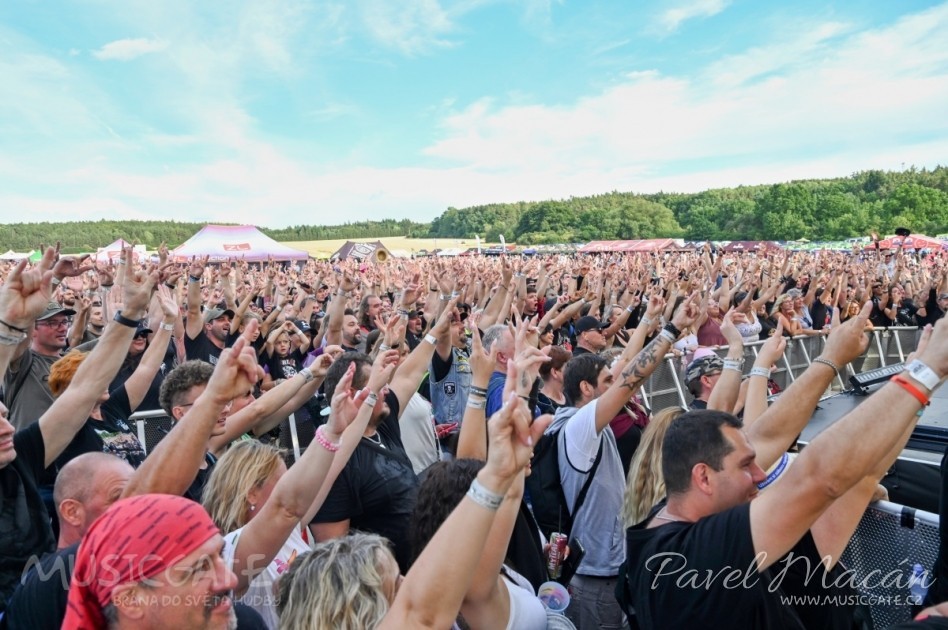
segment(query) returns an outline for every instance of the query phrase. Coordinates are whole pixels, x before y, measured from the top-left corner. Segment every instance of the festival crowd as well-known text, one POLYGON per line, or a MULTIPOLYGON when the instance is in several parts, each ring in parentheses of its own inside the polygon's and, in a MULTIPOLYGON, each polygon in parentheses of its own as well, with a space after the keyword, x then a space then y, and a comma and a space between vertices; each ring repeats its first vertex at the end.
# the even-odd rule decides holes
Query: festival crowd
MULTIPOLYGON (((112 264, 47 248, 39 262, 0 263, 0 628, 285 628, 289 629, 450 628, 533 630, 547 628, 871 628, 839 559, 870 503, 886 496, 880 484, 948 371, 948 260, 943 253, 894 251, 721 253, 708 246, 694 251, 586 256, 470 257, 298 263, 192 260, 175 264, 163 245, 156 260, 140 261, 130 247, 112 264), (904 370, 798 452, 797 438, 842 369, 866 351, 869 329, 892 326, 917 327, 919 341, 904 370), (674 355, 691 400, 688 408, 650 409, 639 390, 668 355, 674 355), (792 336, 826 337, 811 365, 772 401, 774 367, 792 336), (172 429, 152 449, 141 443, 134 413, 170 417, 172 429), (279 446, 291 422, 316 429, 298 459, 279 446), (569 588, 569 605, 540 596, 551 580, 569 588), (750 370, 744 366, 747 344, 758 345, 750 370)), ((948 547, 935 565, 924 611, 905 627, 948 628, 948 547)))

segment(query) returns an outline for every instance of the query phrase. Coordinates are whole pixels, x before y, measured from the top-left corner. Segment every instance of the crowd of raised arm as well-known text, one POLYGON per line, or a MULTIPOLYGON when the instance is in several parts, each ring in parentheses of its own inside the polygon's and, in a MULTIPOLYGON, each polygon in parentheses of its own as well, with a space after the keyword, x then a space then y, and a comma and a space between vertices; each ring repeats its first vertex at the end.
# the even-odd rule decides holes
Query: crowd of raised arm
POLYGON ((853 627, 857 607, 817 599, 853 594, 841 583, 838 559, 934 392, 948 373, 948 256, 901 251, 722 253, 708 246, 684 251, 624 254, 434 258, 297 262, 195 259, 176 261, 164 245, 148 260, 127 249, 116 260, 102 262, 46 248, 40 261, 0 264, 0 628, 502 628, 853 627), (843 367, 864 353, 871 328, 918 327, 918 343, 905 371, 797 453, 796 440, 843 367), (773 403, 771 373, 791 336, 825 336, 811 364, 773 403), (689 409, 651 409, 639 390, 670 355, 689 394, 689 409), (173 428, 151 449, 139 441, 135 412, 167 416, 173 428), (565 615, 549 610, 540 585, 558 579, 570 592, 565 615), (313 435, 297 458, 278 448, 292 421, 313 435), (554 532, 570 541, 561 571, 548 572, 554 532), (698 587, 688 573, 720 575, 741 572, 735 589, 713 580, 698 587), (745 370, 745 345, 758 345, 753 367, 745 370), (805 576, 789 568, 794 558, 808 564, 805 576), (806 603, 787 603, 802 592, 819 597, 806 603))

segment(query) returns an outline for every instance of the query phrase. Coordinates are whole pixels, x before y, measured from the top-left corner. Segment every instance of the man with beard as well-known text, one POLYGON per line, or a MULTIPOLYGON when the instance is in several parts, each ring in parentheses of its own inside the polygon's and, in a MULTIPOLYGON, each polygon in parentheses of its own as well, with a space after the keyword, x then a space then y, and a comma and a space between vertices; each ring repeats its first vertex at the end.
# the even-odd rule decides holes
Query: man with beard
POLYGON ((357 352, 363 343, 364 336, 357 317, 352 311, 346 308, 346 302, 349 295, 355 289, 356 284, 349 276, 347 272, 343 272, 339 279, 338 288, 330 303, 327 313, 328 325, 325 341, 325 345, 341 345, 345 352, 357 352))
MULTIPOLYGON (((9 420, 17 430, 24 428, 39 419, 52 404, 53 399, 47 383, 51 365, 60 358, 68 345, 67 334, 75 311, 50 300, 45 310, 36 320, 32 330, 15 350, 3 383, 4 400, 9 410, 9 420)), ((65 278, 78 276, 92 268, 88 265, 83 265, 88 256, 78 257, 69 256, 58 258, 58 245, 54 254, 58 259, 52 269, 52 287, 58 286, 65 278)))
POLYGON ((189 269, 187 304, 186 333, 184 342, 186 359, 204 361, 216 366, 222 350, 226 347, 231 324, 234 314, 233 310, 214 307, 206 310, 202 317, 201 310, 201 282, 208 257, 192 259, 189 269))

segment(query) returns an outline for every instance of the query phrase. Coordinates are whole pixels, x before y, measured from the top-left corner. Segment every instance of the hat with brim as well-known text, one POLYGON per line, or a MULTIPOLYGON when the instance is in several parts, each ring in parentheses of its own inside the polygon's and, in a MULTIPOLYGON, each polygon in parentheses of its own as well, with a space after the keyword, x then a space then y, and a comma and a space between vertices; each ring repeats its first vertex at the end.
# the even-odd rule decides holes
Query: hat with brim
POLYGON ((602 322, 592 316, 587 315, 580 318, 575 325, 575 331, 577 335, 590 330, 601 330, 609 326, 609 322, 602 322))
POLYGON ((686 369, 685 378, 686 384, 689 384, 703 376, 722 372, 724 367, 724 362, 718 355, 702 357, 691 362, 686 369))
POLYGON ((224 316, 234 317, 234 311, 229 309, 212 308, 206 310, 204 314, 204 323, 209 323, 224 316))
POLYGON ((57 302, 49 302, 45 310, 37 319, 38 322, 60 314, 68 316, 75 315, 76 311, 61 305, 57 302))

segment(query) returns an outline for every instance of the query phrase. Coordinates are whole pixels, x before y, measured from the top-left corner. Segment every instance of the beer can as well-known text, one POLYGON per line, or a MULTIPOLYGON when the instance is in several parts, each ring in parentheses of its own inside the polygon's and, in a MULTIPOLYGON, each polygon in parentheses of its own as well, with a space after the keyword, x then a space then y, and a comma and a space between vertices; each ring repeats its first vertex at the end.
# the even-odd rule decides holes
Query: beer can
POLYGON ((547 563, 547 567, 550 578, 555 580, 561 576, 561 569, 563 560, 565 556, 568 543, 568 536, 561 533, 551 533, 547 563))

